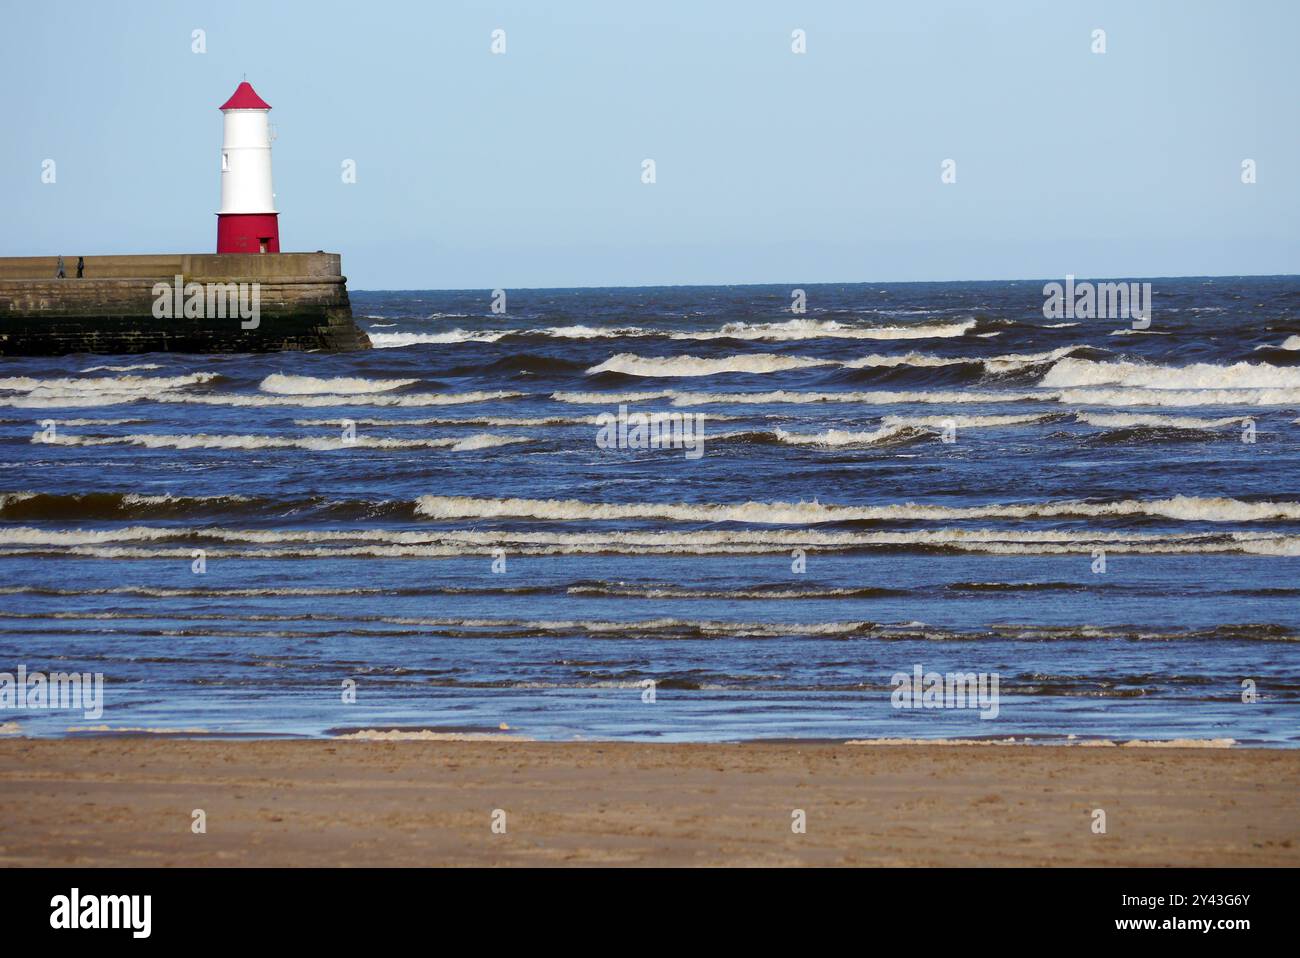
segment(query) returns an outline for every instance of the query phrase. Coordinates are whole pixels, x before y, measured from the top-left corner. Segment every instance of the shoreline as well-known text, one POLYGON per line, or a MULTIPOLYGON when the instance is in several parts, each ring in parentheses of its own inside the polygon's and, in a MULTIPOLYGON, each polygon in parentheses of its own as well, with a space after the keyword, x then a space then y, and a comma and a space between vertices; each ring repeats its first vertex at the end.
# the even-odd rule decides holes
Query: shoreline
POLYGON ((59 734, 27 734, 19 723, 0 723, 0 741, 44 742, 126 739, 231 742, 443 742, 471 741, 549 744, 699 746, 771 745, 775 746, 968 747, 994 746, 1026 748, 1148 748, 1300 751, 1300 743, 1293 745, 1257 740, 1243 741, 1228 737, 1205 738, 1181 737, 1162 739, 1044 734, 1039 736, 919 737, 912 736, 851 738, 840 736, 793 737, 785 736, 721 739, 665 740, 655 738, 578 736, 563 738, 536 737, 520 734, 517 729, 482 726, 394 726, 382 725, 332 728, 320 733, 294 732, 210 730, 196 727, 74 726, 59 734))
POLYGON ((805 865, 1296 866, 1300 860, 1300 753, 1293 749, 1041 746, 973 749, 933 744, 860 744, 753 741, 727 744, 596 742, 529 742, 498 736, 475 740, 388 741, 99 736, 61 739, 0 738, 0 864, 7 866, 805 865), (194 810, 203 809, 206 833, 192 832, 194 810), (1106 812, 1106 834, 1093 833, 1097 808, 1106 812), (505 834, 492 831, 495 811, 504 811, 505 834), (806 832, 791 828, 797 809, 804 813, 806 832))

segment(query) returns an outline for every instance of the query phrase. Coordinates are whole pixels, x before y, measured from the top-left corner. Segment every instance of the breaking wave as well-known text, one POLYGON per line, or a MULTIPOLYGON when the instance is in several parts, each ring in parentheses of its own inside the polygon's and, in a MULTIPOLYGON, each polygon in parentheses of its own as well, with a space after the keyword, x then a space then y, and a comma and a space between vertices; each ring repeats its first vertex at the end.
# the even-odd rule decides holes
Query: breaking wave
POLYGON ((903 404, 938 404, 999 403, 1055 400, 1059 394, 1044 392, 1037 393, 990 391, 857 391, 811 392, 783 390, 756 393, 691 392, 671 390, 649 392, 577 392, 564 391, 553 393, 551 398, 560 402, 582 405, 612 405, 661 400, 666 400, 675 406, 689 406, 723 404, 785 404, 856 403, 880 405, 903 404))
POLYGON ((1147 414, 1076 413, 1076 418, 1079 422, 1109 429, 1160 428, 1194 430, 1212 430, 1240 423, 1244 417, 1231 417, 1208 419, 1186 416, 1166 416, 1147 414))
POLYGON ((786 341, 823 338, 894 340, 932 338, 950 338, 964 335, 976 326, 976 320, 968 319, 953 323, 936 323, 877 327, 850 325, 831 320, 793 319, 785 322, 751 323, 738 322, 729 323, 714 331, 674 332, 669 338, 681 340, 704 340, 721 339, 786 341))
POLYGON ((920 552, 940 554, 970 553, 996 555, 1085 555, 1100 546, 1115 554, 1194 554, 1239 553, 1266 556, 1300 556, 1300 535, 1256 532, 1140 533, 1128 532, 938 528, 925 530, 855 532, 823 532, 805 529, 762 529, 663 531, 522 532, 511 530, 446 530, 425 532, 375 529, 301 530, 257 530, 131 526, 104 530, 53 530, 30 527, 0 527, 0 555, 60 554, 113 559, 189 558, 194 545, 202 542, 210 557, 273 559, 370 558, 425 559, 487 556, 504 547, 513 555, 544 556, 583 555, 771 555, 802 547, 827 552, 920 552))
POLYGON ((955 416, 911 417, 886 416, 882 419, 879 427, 871 431, 858 432, 840 429, 832 429, 813 434, 795 433, 778 428, 774 433, 778 441, 789 444, 834 447, 890 444, 930 436, 943 429, 994 428, 1048 421, 1057 418, 1053 415, 955 416))
POLYGON ((317 407, 360 406, 416 407, 466 404, 514 399, 527 395, 518 391, 469 391, 461 393, 385 393, 278 395, 261 394, 165 395, 155 397, 155 401, 167 403, 244 406, 284 406, 317 407))
POLYGON ((771 354, 752 354, 713 359, 708 359, 691 356, 644 357, 622 352, 585 371, 592 375, 607 372, 646 377, 689 377, 715 375, 722 373, 766 373, 836 364, 831 360, 771 354))
POLYGON ((1015 354, 983 358, 975 357, 948 357, 914 353, 899 356, 871 355, 844 362, 818 357, 792 356, 781 354, 742 354, 719 358, 702 358, 693 356, 645 357, 629 353, 620 353, 585 371, 591 375, 610 372, 643 377, 693 377, 732 373, 761 374, 825 366, 839 366, 850 369, 891 368, 906 366, 925 368, 965 365, 980 365, 989 373, 1000 374, 1059 360, 1084 346, 1068 346, 1037 354, 1015 354))
POLYGON ((264 435, 156 434, 135 434, 120 436, 92 436, 58 435, 46 440, 38 433, 33 436, 32 442, 68 446, 92 446, 133 445, 147 448, 200 449, 280 449, 293 448, 314 451, 346 450, 352 448, 389 449, 444 448, 454 451, 470 451, 532 441, 529 437, 500 436, 489 434, 478 434, 466 437, 444 437, 425 439, 378 438, 359 434, 346 442, 340 437, 293 437, 264 435))
POLYGON ((600 503, 573 500, 505 498, 495 499, 452 496, 423 496, 416 500, 416 513, 435 520, 513 518, 550 521, 659 519, 680 522, 734 522, 760 524, 818 524, 822 523, 933 520, 1068 518, 1142 516, 1200 522, 1253 522, 1277 520, 1300 520, 1300 502, 1247 502, 1235 499, 1180 496, 1157 500, 1126 500, 1110 502, 1075 501, 998 504, 957 507, 909 503, 863 506, 826 504, 818 502, 747 502, 738 504, 600 503))
POLYGON ((293 395, 338 394, 363 394, 389 391, 414 384, 418 380, 406 379, 374 380, 370 379, 346 377, 320 378, 276 373, 264 378, 258 387, 264 392, 293 395))
POLYGON ((165 395, 191 386, 211 383, 221 377, 213 373, 196 373, 173 377, 134 376, 42 379, 29 377, 0 377, 0 390, 14 395, 0 395, 0 405, 18 408, 64 408, 102 406, 161 399, 165 395))
POLYGON ((1165 367, 1132 362, 1105 362, 1065 357, 1057 362, 1041 380, 1040 386, 1052 388, 1112 385, 1153 389, 1189 390, 1208 389, 1218 391, 1230 389, 1300 389, 1300 368, 1241 362, 1228 366, 1203 363, 1182 367, 1165 367))

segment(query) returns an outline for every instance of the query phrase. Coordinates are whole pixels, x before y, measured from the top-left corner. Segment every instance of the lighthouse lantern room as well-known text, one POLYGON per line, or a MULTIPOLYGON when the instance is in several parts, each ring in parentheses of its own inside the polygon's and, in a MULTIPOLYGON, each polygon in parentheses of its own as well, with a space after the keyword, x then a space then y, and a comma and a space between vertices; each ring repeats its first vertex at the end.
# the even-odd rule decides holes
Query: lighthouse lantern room
POLYGON ((217 253, 276 253, 280 251, 277 214, 272 187, 270 131, 268 117, 270 107, 245 80, 221 107, 224 127, 221 154, 221 207, 218 213, 217 253))

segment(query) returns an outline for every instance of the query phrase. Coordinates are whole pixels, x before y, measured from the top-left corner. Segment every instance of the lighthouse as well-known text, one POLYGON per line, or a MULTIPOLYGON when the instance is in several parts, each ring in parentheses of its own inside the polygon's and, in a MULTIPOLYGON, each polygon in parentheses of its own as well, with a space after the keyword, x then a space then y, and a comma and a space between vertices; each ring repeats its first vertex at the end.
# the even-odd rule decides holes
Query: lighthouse
POLYGON ((220 108, 223 113, 223 141, 221 151, 221 207, 218 212, 217 253, 276 253, 280 251, 277 214, 272 186, 270 133, 268 113, 271 108, 246 81, 240 83, 233 94, 220 108))

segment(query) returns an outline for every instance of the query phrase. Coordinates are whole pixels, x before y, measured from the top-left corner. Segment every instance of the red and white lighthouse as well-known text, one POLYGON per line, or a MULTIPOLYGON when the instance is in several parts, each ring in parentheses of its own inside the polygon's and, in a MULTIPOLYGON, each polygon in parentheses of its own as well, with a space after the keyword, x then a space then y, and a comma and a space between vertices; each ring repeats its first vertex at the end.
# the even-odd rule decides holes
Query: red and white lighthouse
POLYGON ((221 207, 218 213, 217 253, 279 253, 278 213, 275 208, 271 171, 271 142, 268 113, 271 108, 245 80, 221 107, 224 130, 221 154, 221 207))

